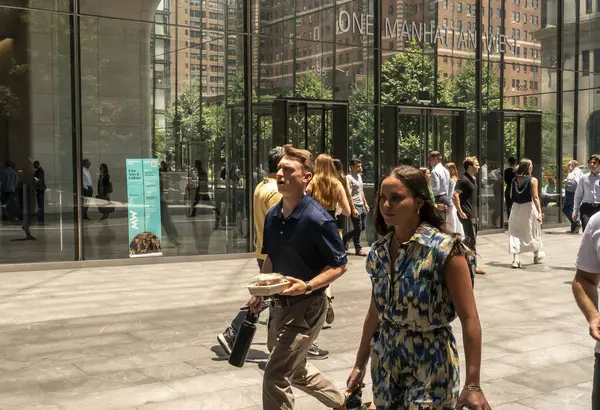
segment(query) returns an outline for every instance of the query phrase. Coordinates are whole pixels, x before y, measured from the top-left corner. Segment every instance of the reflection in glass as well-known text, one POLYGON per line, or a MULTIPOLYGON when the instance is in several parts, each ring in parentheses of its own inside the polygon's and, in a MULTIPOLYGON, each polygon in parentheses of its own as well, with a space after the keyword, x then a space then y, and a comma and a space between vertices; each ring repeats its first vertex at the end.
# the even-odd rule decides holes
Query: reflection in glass
MULTIPOLYGON (((72 152, 73 142, 71 110, 71 62, 69 17, 65 15, 5 8, 0 7, 0 185, 2 208, 2 220, 0 224, 0 263, 13 263, 73 260, 75 256, 76 211, 77 199, 73 191, 73 175, 72 152)), ((63 2, 51 3, 59 8, 63 2)))

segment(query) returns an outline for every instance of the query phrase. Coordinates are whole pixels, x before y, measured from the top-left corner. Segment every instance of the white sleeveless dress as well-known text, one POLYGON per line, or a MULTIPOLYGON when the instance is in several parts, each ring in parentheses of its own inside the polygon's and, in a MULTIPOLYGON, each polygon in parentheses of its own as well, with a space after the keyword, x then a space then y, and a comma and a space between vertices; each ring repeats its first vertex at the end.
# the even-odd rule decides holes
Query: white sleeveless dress
MULTIPOLYGON (((452 233, 458 234, 462 237, 464 237, 464 232, 462 224, 458 215, 456 206, 452 202, 452 204, 448 209, 446 215, 446 220, 448 227, 449 231, 452 233)), ((451 196, 454 191, 457 181, 451 179, 450 184, 450 190, 451 196)))

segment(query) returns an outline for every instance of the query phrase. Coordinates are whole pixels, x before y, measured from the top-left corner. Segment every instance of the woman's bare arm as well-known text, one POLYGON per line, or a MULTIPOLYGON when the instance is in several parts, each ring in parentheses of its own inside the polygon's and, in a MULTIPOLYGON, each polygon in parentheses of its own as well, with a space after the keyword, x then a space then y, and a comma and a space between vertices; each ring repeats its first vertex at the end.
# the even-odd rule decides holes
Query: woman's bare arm
POLYGON ((479 386, 480 382, 481 353, 482 349, 482 335, 480 323, 475 301, 470 274, 466 259, 463 255, 450 256, 444 270, 444 280, 449 291, 451 299, 462 325, 465 355, 466 361, 466 379, 465 384, 479 386))

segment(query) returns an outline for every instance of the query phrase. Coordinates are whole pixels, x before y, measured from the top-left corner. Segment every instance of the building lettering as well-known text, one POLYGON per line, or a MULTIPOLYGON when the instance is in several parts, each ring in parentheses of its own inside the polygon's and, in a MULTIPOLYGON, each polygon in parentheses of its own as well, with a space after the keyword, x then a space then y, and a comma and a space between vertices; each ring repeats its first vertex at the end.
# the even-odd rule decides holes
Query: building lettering
MULTIPOLYGON (((419 43, 436 44, 446 47, 462 49, 476 49, 477 30, 459 30, 451 26, 447 27, 431 24, 425 24, 399 19, 391 19, 385 17, 383 39, 395 38, 396 40, 415 41, 419 43)), ((338 17, 338 33, 356 33, 373 36, 373 24, 374 16, 362 13, 351 13, 341 10, 338 17)), ((490 53, 515 53, 516 45, 516 39, 510 38, 503 34, 496 34, 488 33, 482 40, 482 47, 490 53)))

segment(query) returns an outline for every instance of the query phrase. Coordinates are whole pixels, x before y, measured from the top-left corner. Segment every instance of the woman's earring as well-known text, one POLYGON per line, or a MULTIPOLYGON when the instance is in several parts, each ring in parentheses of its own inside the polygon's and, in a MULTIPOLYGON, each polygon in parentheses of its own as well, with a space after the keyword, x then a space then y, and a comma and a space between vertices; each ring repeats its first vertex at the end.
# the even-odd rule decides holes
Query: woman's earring
POLYGON ((420 208, 421 207, 417 208, 417 212, 416 212, 418 216, 420 213, 420 208))

